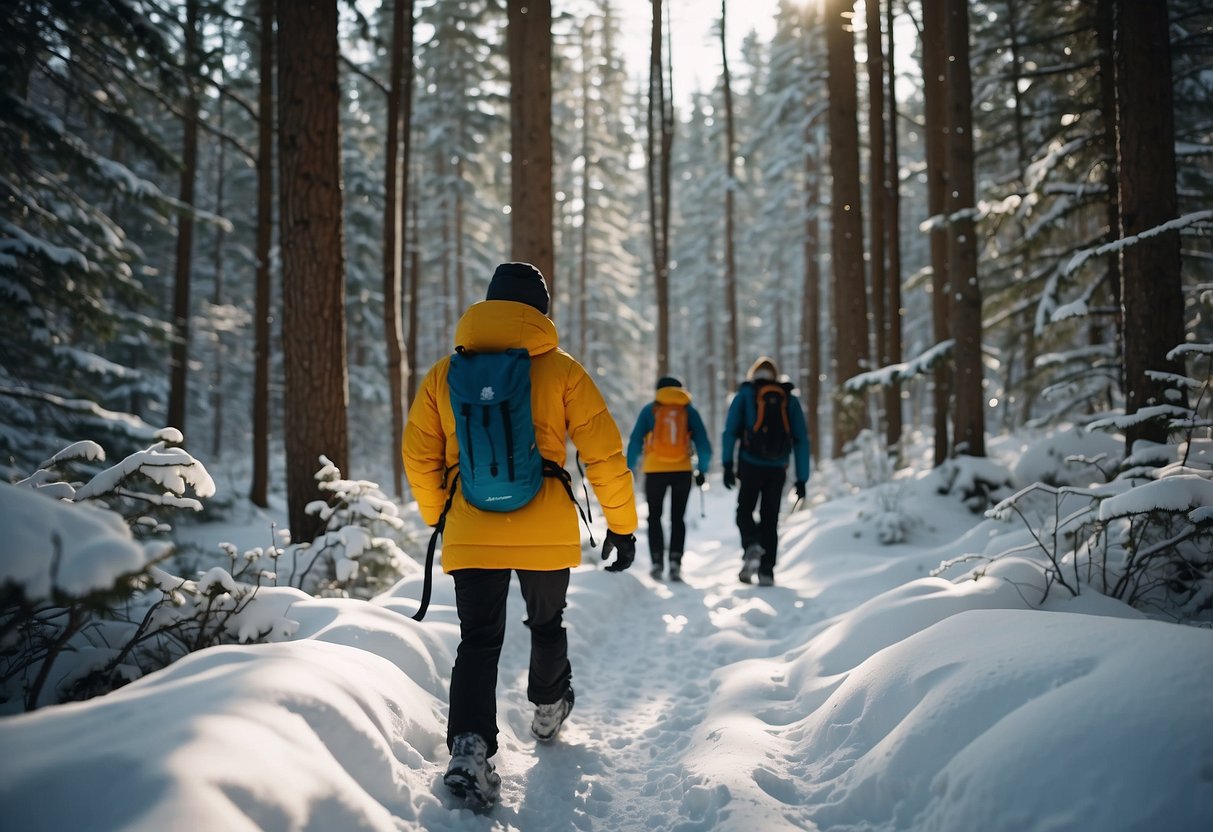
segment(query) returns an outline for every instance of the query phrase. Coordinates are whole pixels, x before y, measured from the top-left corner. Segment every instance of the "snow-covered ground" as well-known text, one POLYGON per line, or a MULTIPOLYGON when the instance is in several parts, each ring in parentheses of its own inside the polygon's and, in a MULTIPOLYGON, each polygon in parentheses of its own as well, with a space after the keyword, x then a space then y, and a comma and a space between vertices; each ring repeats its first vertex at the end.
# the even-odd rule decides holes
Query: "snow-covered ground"
MULTIPOLYGON (((501 804, 484 816, 455 805, 442 788, 447 677, 458 638, 451 581, 438 574, 429 618, 412 622, 422 578, 413 574, 376 601, 322 600, 278 589, 279 611, 299 625, 288 642, 203 650, 105 697, 0 719, 0 804, 4 828, 16 830, 483 830, 1015 830, 1213 830, 1213 630, 1154 621, 1091 591, 1069 600, 1054 592, 1043 609, 1033 609, 1041 579, 1024 562, 1006 558, 978 573, 927 574, 942 561, 962 554, 1004 551, 1023 537, 1014 523, 985 520, 917 481, 820 503, 785 520, 776 587, 740 585, 732 492, 709 491, 703 520, 693 499, 684 585, 651 581, 642 533, 636 568, 608 575, 590 564, 574 573, 567 615, 578 704, 557 743, 539 747, 530 736, 525 687, 528 641, 516 592, 499 685, 501 804), (909 529, 906 542, 884 546, 877 539, 891 506, 909 529)), ((247 533, 264 536, 263 517, 247 533)))

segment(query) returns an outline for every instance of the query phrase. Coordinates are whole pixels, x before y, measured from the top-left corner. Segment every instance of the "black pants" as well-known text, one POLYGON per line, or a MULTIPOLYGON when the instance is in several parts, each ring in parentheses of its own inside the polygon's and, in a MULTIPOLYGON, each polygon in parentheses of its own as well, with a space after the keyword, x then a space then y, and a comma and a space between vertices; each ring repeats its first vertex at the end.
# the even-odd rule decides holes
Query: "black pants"
POLYGON ((778 522, 786 476, 786 468, 756 465, 741 460, 738 469, 739 490, 736 521, 740 533, 743 550, 754 543, 760 544, 765 551, 760 563, 759 574, 773 575, 778 541, 778 522), (754 522, 754 512, 756 505, 759 510, 759 523, 754 522))
POLYGON ((648 504, 648 536, 650 552, 653 565, 663 566, 664 537, 662 523, 663 508, 666 491, 671 491, 671 510, 669 550, 671 563, 679 563, 684 550, 686 533, 685 513, 692 485, 692 473, 687 471, 645 473, 645 491, 648 504))
MULTIPOLYGON (((447 741, 449 751, 455 737, 464 733, 477 733, 487 741, 489 757, 497 752, 496 689, 499 658, 505 634, 507 600, 511 569, 464 569, 453 571, 461 637, 451 678, 447 741)), ((527 698, 535 704, 550 704, 563 698, 570 684, 571 670, 567 654, 567 635, 562 622, 571 570, 552 571, 516 570, 527 609, 526 625, 531 631, 531 650, 527 698)))

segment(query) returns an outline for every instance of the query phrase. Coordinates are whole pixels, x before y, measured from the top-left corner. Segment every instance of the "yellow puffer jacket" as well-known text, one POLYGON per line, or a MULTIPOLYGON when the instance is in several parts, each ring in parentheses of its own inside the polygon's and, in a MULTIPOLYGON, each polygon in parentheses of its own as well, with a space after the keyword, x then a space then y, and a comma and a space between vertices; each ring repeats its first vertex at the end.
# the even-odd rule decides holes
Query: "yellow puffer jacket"
MULTIPOLYGON (((455 342, 472 351, 492 352, 525 347, 531 355, 532 411, 538 448, 543 457, 564 467, 566 460, 566 439, 571 438, 580 455, 611 531, 629 535, 637 526, 632 477, 625 463, 619 431, 591 377, 576 360, 559 348, 556 326, 539 311, 523 303, 494 300, 472 305, 457 324, 455 342)), ((443 533, 442 561, 444 572, 467 568, 512 568, 544 571, 575 567, 581 563, 579 515, 562 482, 547 476, 540 491, 528 505, 509 513, 486 512, 469 505, 457 490, 443 533)), ((458 448, 447 380, 449 357, 436 362, 424 379, 408 415, 402 446, 406 474, 426 524, 436 525, 448 495, 443 486, 444 472, 458 464, 458 448)))

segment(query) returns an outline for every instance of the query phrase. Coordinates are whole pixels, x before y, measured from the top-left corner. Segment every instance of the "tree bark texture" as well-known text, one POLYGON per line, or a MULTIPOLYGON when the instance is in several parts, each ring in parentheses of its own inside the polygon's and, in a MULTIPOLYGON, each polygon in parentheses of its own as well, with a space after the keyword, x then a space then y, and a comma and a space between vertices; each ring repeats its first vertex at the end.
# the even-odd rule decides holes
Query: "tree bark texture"
POLYGON ((860 373, 870 357, 864 265, 864 249, 857 116, 857 98, 853 32, 850 14, 853 10, 852 0, 832 0, 827 7, 826 28, 829 102, 830 167, 832 174, 832 203, 831 246, 833 266, 832 317, 834 332, 835 400, 832 456, 842 456, 845 445, 857 437, 865 422, 862 396, 842 393, 842 383, 860 373))
POLYGON ((593 193, 591 188, 592 162, 591 132, 590 125, 592 112, 591 99, 592 68, 591 64, 592 48, 592 30, 587 21, 581 31, 582 64, 581 87, 582 127, 580 135, 582 163, 581 188, 581 223, 579 231, 579 256, 577 282, 577 321, 578 345, 577 358, 583 362, 588 362, 588 294, 590 265, 589 248, 593 193))
MULTIPOLYGON (((223 333, 217 329, 214 333, 214 352, 211 383, 211 407, 212 433, 211 452, 212 458, 218 460, 221 456, 226 429, 224 414, 224 367, 226 360, 223 333)), ((212 255, 212 304, 216 309, 222 304, 224 295, 224 278, 226 234, 222 227, 215 227, 212 255)), ((220 141, 217 148, 215 214, 223 217, 225 210, 225 195, 226 143, 220 141)), ((225 123, 225 102, 221 99, 216 104, 218 111, 218 128, 222 133, 225 123)), ((226 52, 226 33, 221 30, 220 55, 226 52)), ((223 76, 220 70, 220 84, 223 76)))
POLYGON ((418 359, 419 297, 421 250, 419 238, 419 202, 416 194, 409 194, 410 209, 408 216, 409 238, 406 255, 408 266, 405 293, 408 305, 407 352, 411 366, 407 375, 407 405, 410 409, 415 398, 419 375, 415 370, 419 363, 418 359))
POLYGON ((273 147, 274 125, 273 103, 274 41, 274 0, 260 0, 258 7, 260 27, 260 71, 258 111, 257 202, 255 249, 256 266, 254 327, 255 333, 253 412, 253 468, 249 499, 261 508, 268 505, 269 476, 268 471, 270 360, 271 337, 271 252, 273 225, 273 147))
POLYGON ((346 337, 338 82, 337 6, 334 0, 294 0, 280 7, 278 37, 280 204, 284 299, 283 340, 285 375, 285 431, 288 507, 293 541, 311 541, 322 528, 319 519, 303 510, 310 501, 326 499, 313 479, 322 454, 348 474, 346 337))
MULTIPOLYGON (((1115 59, 1117 106, 1117 153, 1121 238, 1132 238, 1178 217, 1172 79, 1167 5, 1166 1, 1117 0, 1115 59)), ((1167 354, 1184 341, 1183 302, 1179 232, 1169 231, 1136 241, 1121 251, 1126 412, 1132 414, 1147 406, 1168 403, 1162 396, 1166 385, 1149 379, 1148 371, 1183 373, 1182 363, 1167 359, 1167 354)), ((1126 443, 1129 450, 1137 439, 1165 443, 1168 429, 1159 419, 1126 430, 1126 443)))
MULTIPOLYGON (((951 337, 949 318, 950 296, 947 231, 940 219, 944 213, 947 188, 947 163, 946 18, 943 0, 924 0, 922 7, 923 35, 924 106, 928 195, 928 213, 932 220, 929 242, 932 277, 932 330, 935 343, 939 344, 951 337)), ((934 463, 937 467, 948 458, 950 449, 948 419, 950 410, 951 386, 950 364, 939 360, 933 370, 934 463)))
POLYGON ((192 264, 193 234, 193 214, 197 170, 199 102, 194 80, 199 74, 198 62, 199 0, 187 0, 185 21, 183 68, 187 92, 184 109, 182 167, 180 175, 178 199, 186 207, 178 215, 178 225, 173 303, 173 334, 170 352, 170 387, 167 417, 168 425, 186 431, 192 264))
POLYGON ((554 268, 551 110, 552 106, 551 75, 551 0, 508 0, 508 48, 510 71, 511 155, 511 227, 512 259, 532 263, 547 279, 554 312, 557 282, 554 268))
MULTIPOLYGON (((1120 236, 1120 210, 1116 139, 1117 103, 1115 57, 1115 0, 1098 0, 1096 30, 1099 58, 1100 105, 1103 127, 1102 151, 1105 157, 1104 182, 1107 194, 1105 201, 1107 229, 1104 242, 1111 242, 1120 236)), ((1123 345, 1124 335, 1123 316, 1121 310, 1121 288, 1120 257, 1111 255, 1105 260, 1106 273, 1104 279, 1115 310, 1114 326, 1118 343, 1123 345)), ((1122 395, 1124 390, 1124 368, 1122 364, 1119 382, 1122 395)))
MULTIPOLYGON (((402 172, 407 170, 407 163, 400 165, 402 108, 405 78, 404 62, 411 59, 413 0, 395 0, 392 15, 392 29, 390 50, 385 159, 385 192, 383 234, 383 313, 393 437, 402 437, 404 426, 404 358, 401 295, 403 237, 404 194, 399 181, 402 172)), ((401 453, 393 453, 393 493, 399 498, 403 492, 403 461, 401 453)))
MULTIPOLYGON (((887 182, 886 161, 886 140, 884 96, 884 59, 882 43, 880 0, 865 0, 866 14, 866 66, 868 86, 869 163, 868 245, 871 287, 871 309, 874 337, 873 343, 876 366, 886 366, 889 362, 887 339, 889 324, 886 255, 887 217, 885 207, 887 182)), ((884 414, 884 421, 887 426, 888 415, 884 414)))
POLYGON ((735 131, 731 81, 727 56, 726 23, 727 0, 721 0, 721 14, 720 37, 722 65, 722 80, 725 116, 725 174, 724 275, 727 313, 726 346, 730 387, 738 383, 742 376, 738 320, 737 288, 735 254, 735 213, 734 209, 736 185, 735 131))
POLYGON ((672 108, 672 103, 667 101, 663 59, 663 0, 651 0, 652 16, 649 91, 646 119, 647 125, 647 173, 650 222, 650 238, 654 271, 654 282, 657 316, 656 327, 657 375, 663 376, 669 373, 670 346, 669 275, 670 157, 672 138, 672 118, 667 118, 667 110, 672 108))
POLYGON ((950 319, 954 342, 954 421, 956 450, 974 456, 984 456, 984 377, 981 347, 982 331, 982 304, 978 273, 975 213, 974 158, 972 136, 972 104, 969 35, 968 0, 948 0, 947 34, 948 62, 948 187, 945 208, 949 216, 948 253, 952 283, 950 319))
POLYGON ((805 174, 804 191, 805 223, 803 243, 804 283, 801 344, 802 354, 801 366, 804 370, 801 384, 805 394, 805 403, 811 455, 814 461, 818 460, 821 446, 818 415, 821 405, 822 345, 821 317, 820 222, 820 145, 817 127, 811 123, 805 126, 805 174))
MULTIPOLYGON (((886 29, 888 36, 886 83, 887 121, 887 150, 888 156, 886 172, 887 190, 885 206, 887 246, 887 278, 888 302, 887 365, 897 364, 902 362, 902 331, 900 187, 900 167, 897 112, 893 1, 886 2, 886 29)), ((886 389, 887 444, 890 448, 899 447, 903 424, 900 382, 894 381, 886 389)))

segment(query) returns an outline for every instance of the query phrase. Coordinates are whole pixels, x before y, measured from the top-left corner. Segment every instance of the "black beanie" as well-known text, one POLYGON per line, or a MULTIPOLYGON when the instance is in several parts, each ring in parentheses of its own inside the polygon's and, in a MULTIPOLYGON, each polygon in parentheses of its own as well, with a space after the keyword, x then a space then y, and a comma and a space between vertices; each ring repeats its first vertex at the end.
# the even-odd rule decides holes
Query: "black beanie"
POLYGON ((498 265, 490 282, 485 300, 507 300, 528 304, 546 315, 549 308, 549 294, 543 275, 532 264, 520 262, 509 262, 498 265))
POLYGON ((680 388, 683 386, 681 382, 678 378, 671 376, 662 376, 657 382, 656 389, 660 389, 668 387, 673 387, 680 388))

